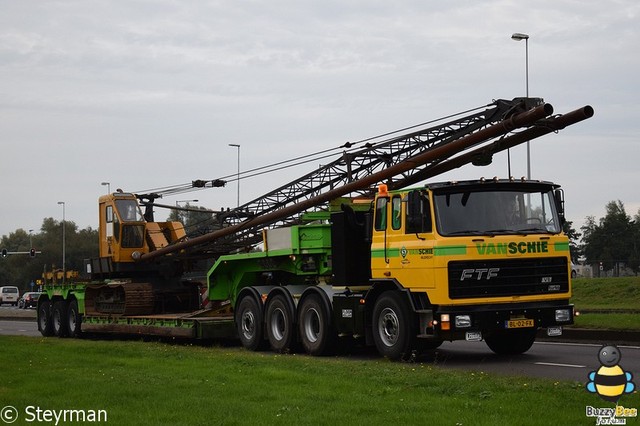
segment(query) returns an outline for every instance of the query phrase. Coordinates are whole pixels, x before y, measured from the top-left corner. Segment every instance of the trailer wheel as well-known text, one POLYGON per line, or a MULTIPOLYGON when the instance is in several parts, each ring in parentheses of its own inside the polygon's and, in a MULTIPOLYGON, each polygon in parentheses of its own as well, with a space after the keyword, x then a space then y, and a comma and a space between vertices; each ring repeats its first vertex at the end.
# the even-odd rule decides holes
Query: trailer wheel
POLYGON ((51 303, 47 300, 40 303, 38 307, 37 313, 37 317, 38 329, 44 337, 54 336, 51 314, 51 303))
POLYGON ((273 350, 280 353, 286 353, 291 349, 294 342, 294 330, 293 313, 290 309, 284 296, 279 294, 274 296, 269 302, 267 306, 266 319, 268 340, 273 350))
POLYGON ((76 300, 72 300, 68 306, 67 315, 67 323, 68 333, 70 337, 79 337, 81 333, 81 316, 78 309, 78 304, 76 300))
POLYGON ((53 303, 52 317, 52 321, 53 331, 56 336, 60 337, 64 337, 68 336, 67 310, 67 306, 66 302, 62 300, 59 300, 53 303))
POLYGON ((381 355, 393 360, 397 360, 409 356, 414 333, 408 306, 399 293, 394 291, 387 291, 381 295, 374 305, 373 314, 373 336, 376 347, 378 351, 381 355))
POLYGON ((265 343, 263 332, 263 316, 257 301, 251 296, 247 296, 242 299, 238 305, 236 317, 236 325, 238 334, 242 344, 247 349, 253 351, 264 349, 265 343))
POLYGON ((534 329, 516 330, 500 330, 486 336, 485 341, 487 345, 494 353, 502 355, 512 355, 521 354, 528 351, 534 343, 536 335, 537 329, 533 328, 534 329))
POLYGON ((303 347, 308 354, 315 356, 319 356, 331 351, 335 338, 335 333, 330 324, 330 319, 319 296, 314 294, 305 298, 300 305, 298 309, 298 329, 301 342, 303 347))

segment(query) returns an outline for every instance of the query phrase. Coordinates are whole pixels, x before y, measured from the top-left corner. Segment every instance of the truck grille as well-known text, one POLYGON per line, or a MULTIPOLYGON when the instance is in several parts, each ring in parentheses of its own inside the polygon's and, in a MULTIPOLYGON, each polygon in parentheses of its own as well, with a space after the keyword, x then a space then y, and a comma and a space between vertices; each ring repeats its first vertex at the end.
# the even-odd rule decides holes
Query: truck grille
POLYGON ((538 295, 568 292, 569 287, 567 259, 563 257, 551 258, 494 260, 478 261, 451 261, 448 265, 449 297, 453 299, 510 296, 538 295))

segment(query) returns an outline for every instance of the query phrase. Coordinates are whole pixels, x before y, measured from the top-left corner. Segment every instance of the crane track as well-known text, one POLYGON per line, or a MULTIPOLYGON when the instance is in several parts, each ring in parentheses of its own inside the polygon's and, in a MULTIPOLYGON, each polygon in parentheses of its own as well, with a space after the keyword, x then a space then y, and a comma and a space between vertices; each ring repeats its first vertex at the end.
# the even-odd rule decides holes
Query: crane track
POLYGON ((154 297, 152 285, 148 283, 113 283, 109 284, 87 287, 85 298, 85 310, 87 314, 134 315, 144 315, 153 313, 154 307, 154 297))

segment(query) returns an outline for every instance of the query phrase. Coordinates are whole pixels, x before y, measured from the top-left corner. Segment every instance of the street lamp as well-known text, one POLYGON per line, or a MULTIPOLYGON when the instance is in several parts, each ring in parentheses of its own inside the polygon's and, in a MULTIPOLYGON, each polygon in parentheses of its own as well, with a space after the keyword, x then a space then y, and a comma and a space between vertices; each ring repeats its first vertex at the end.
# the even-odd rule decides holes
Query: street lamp
MULTIPOLYGON (((526 93, 526 97, 529 98, 529 74, 528 67, 529 69, 528 58, 528 43, 529 35, 522 33, 515 33, 510 37, 515 41, 525 41, 525 59, 526 67, 525 65, 526 93)), ((527 147, 527 179, 531 180, 531 174, 530 151, 530 141, 527 141, 526 145, 527 147)))
POLYGON ((107 186, 108 190, 109 195, 111 193, 110 188, 110 182, 102 182, 101 185, 103 186, 107 186))
POLYGON ((66 206, 64 201, 60 201, 56 204, 61 205, 62 205, 63 213, 62 229, 63 231, 63 256, 62 260, 63 274, 63 284, 65 284, 66 278, 66 239, 65 220, 66 222, 65 215, 65 206, 66 206))
POLYGON ((237 207, 239 207, 240 203, 240 145, 238 144, 227 144, 231 147, 233 147, 237 148, 237 207))

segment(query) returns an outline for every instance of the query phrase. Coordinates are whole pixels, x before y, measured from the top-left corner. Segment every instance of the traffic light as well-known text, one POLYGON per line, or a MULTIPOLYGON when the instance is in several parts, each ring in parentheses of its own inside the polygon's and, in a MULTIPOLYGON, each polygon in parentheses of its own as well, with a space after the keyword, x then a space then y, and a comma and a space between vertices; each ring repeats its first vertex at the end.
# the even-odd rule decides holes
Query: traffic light
POLYGON ((36 255, 36 250, 35 248, 31 248, 29 252, 30 257, 34 258, 36 255))
POLYGON ((8 254, 7 249, 5 248, 3 248, 1 254, 3 258, 6 258, 8 254))

